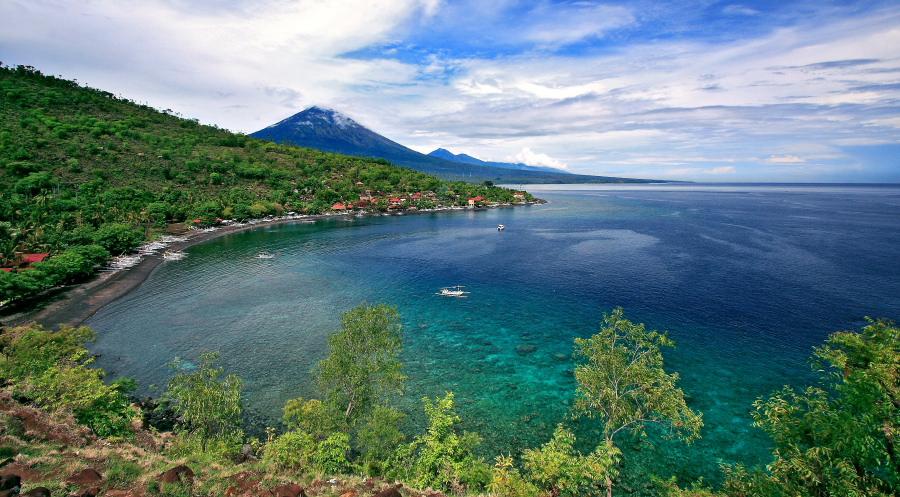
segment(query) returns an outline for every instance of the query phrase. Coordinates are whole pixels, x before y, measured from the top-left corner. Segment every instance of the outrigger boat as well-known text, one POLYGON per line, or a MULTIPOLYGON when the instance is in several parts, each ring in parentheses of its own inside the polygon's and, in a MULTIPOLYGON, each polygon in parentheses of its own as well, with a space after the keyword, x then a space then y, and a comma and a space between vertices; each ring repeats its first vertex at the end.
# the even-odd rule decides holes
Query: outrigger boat
POLYGON ((435 294, 437 295, 447 297, 464 298, 471 292, 464 291, 462 290, 463 286, 459 285, 454 286, 456 287, 445 287, 435 294))
POLYGON ((275 255, 267 251, 260 251, 255 257, 258 259, 274 259, 275 255))

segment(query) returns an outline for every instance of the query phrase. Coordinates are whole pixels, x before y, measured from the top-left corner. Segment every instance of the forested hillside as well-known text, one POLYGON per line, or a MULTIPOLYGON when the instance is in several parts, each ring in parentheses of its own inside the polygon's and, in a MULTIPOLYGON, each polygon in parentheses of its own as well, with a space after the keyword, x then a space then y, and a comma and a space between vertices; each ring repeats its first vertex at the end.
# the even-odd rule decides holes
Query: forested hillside
POLYGON ((391 195, 430 192, 408 206, 465 205, 469 197, 481 195, 488 202, 512 202, 512 191, 491 186, 446 182, 425 174, 390 165, 387 161, 347 156, 260 141, 116 97, 109 92, 83 87, 74 82, 42 74, 31 67, 0 68, 0 266, 8 267, 0 276, 0 302, 25 298, 47 288, 89 276, 106 257, 126 252, 170 223, 199 219, 205 224, 219 218, 247 219, 289 211, 312 214, 328 211, 335 202, 353 202, 367 192, 382 196, 382 205, 391 195), (50 253, 50 258, 27 272, 9 268, 21 265, 23 253, 50 253))

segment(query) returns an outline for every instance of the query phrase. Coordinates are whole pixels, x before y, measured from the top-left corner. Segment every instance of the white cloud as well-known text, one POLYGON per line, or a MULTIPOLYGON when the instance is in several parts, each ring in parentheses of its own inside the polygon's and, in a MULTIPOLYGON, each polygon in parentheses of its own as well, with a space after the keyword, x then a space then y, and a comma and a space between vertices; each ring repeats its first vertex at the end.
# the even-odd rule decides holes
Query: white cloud
POLYGON ((725 174, 732 174, 736 172, 736 168, 732 166, 721 166, 712 168, 707 171, 710 174, 718 175, 725 174))
POLYGON ((546 154, 535 152, 526 146, 516 154, 507 159, 512 162, 522 163, 533 166, 538 166, 549 167, 563 170, 568 169, 567 165, 561 161, 553 158, 546 154))
POLYGON ((772 155, 766 159, 766 163, 777 164, 802 164, 806 162, 804 159, 795 155, 772 155))
MULTIPOLYGON (((180 0, 95 0, 79 2, 44 0, 8 0, 0 3, 0 61, 29 64, 144 102, 236 130, 255 131, 313 103, 337 108, 389 137, 421 151, 444 146, 486 159, 529 155, 528 161, 583 173, 659 177, 678 168, 684 180, 717 173, 758 180, 762 174, 805 175, 814 180, 823 160, 835 168, 856 166, 840 153, 841 146, 900 143, 896 81, 900 65, 900 6, 868 14, 824 15, 824 8, 795 23, 730 42, 709 42, 688 36, 618 40, 602 50, 555 50, 560 46, 600 39, 620 28, 638 24, 647 12, 580 2, 562 5, 542 2, 509 25, 503 15, 513 2, 442 3, 435 0, 234 1, 197 3, 180 0), (405 42, 410 33, 471 28, 481 45, 463 55, 438 47, 413 47, 405 42), (389 46, 382 57, 353 57, 346 54, 376 46, 389 46), (411 50, 421 57, 389 58, 411 50), (497 29, 477 23, 482 19, 493 19, 497 29), (490 52, 495 47, 526 47, 490 52)), ((725 9, 736 15, 750 15, 739 3, 725 9)))

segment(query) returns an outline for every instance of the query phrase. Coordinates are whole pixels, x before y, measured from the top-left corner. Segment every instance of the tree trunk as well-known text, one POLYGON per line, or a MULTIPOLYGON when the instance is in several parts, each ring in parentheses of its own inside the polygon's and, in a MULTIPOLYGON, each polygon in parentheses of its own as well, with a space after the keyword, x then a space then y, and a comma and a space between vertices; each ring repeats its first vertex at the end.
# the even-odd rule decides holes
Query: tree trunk
POLYGON ((611 478, 607 475, 605 478, 607 490, 607 497, 612 497, 612 491, 613 483, 611 478))

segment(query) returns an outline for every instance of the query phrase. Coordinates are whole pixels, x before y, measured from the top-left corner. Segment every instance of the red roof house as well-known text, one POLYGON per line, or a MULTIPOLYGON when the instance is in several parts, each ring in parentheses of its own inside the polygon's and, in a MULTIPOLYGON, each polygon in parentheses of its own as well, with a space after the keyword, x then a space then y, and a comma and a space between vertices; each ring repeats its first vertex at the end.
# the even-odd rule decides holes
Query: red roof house
POLYGON ((347 210, 347 206, 343 203, 341 202, 337 202, 332 205, 332 210, 347 210))
POLYGON ((49 257, 49 253, 31 253, 22 255, 22 265, 28 265, 43 261, 49 257))

